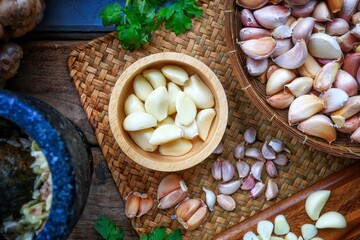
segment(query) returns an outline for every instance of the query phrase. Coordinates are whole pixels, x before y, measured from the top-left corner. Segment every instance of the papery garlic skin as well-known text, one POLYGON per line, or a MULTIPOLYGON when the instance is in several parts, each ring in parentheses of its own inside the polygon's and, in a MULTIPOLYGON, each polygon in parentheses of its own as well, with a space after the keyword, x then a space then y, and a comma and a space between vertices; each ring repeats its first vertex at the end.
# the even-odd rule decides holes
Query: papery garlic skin
POLYGON ((164 86, 160 86, 150 93, 147 97, 145 101, 145 108, 146 112, 154 116, 157 120, 157 121, 161 121, 165 119, 168 115, 169 94, 164 86))
POLYGON ((141 194, 139 206, 138 212, 136 217, 140 217, 144 215, 150 211, 152 209, 153 205, 153 200, 150 195, 145 194, 141 194))
POLYGON ((177 219, 180 223, 186 223, 192 216, 202 204, 202 200, 197 198, 193 198, 195 199, 189 199, 185 200, 178 205, 175 210, 175 212, 177 219))
POLYGON ((250 58, 252 57, 247 57, 246 60, 246 67, 250 75, 254 76, 258 76, 262 74, 268 69, 268 63, 269 65, 268 58, 266 58, 261 60, 257 60, 250 58))
POLYGON ((271 37, 271 32, 268 30, 260 28, 250 27, 245 27, 240 30, 240 41, 244 41, 248 40, 261 38, 266 37, 271 37))
POLYGON ((175 174, 170 174, 166 176, 160 181, 157 192, 157 199, 158 201, 162 198, 169 194, 171 192, 180 188, 181 188, 181 185, 185 185, 184 181, 177 175, 175 174))
POLYGON ((188 230, 194 230, 201 226, 201 225, 205 220, 208 214, 208 210, 206 206, 203 206, 197 209, 197 210, 192 216, 186 223, 187 227, 184 227, 188 230))
POLYGON ((127 196, 125 200, 125 214, 128 218, 132 218, 136 217, 137 214, 139 209, 140 199, 140 194, 136 192, 130 192, 127 196))
POLYGON ((132 140, 143 150, 149 152, 154 152, 158 147, 158 145, 154 145, 149 143, 149 139, 150 139, 154 131, 154 129, 152 128, 149 128, 145 129, 137 131, 132 131, 128 132, 132 140))
POLYGON ((195 104, 197 108, 202 109, 214 107, 215 104, 214 97, 211 91, 205 84, 197 74, 191 76, 188 83, 184 87, 184 93, 188 94, 191 97, 195 104))
POLYGON ((154 90, 150 83, 141 75, 137 75, 134 80, 133 83, 133 88, 136 95, 140 100, 145 101, 148 95, 154 90))
POLYGON ((161 86, 165 87, 166 85, 166 81, 165 77, 160 70, 156 69, 148 69, 142 72, 143 75, 150 83, 154 89, 155 89, 161 86))
POLYGON ((126 99, 124 103, 124 111, 126 116, 134 112, 145 112, 145 110, 143 102, 134 94, 130 94, 126 99))
POLYGON ((130 114, 124 119, 123 124, 123 126, 124 130, 129 131, 137 131, 149 128, 155 127, 157 124, 157 120, 151 115, 147 113, 143 112, 135 112, 130 114))

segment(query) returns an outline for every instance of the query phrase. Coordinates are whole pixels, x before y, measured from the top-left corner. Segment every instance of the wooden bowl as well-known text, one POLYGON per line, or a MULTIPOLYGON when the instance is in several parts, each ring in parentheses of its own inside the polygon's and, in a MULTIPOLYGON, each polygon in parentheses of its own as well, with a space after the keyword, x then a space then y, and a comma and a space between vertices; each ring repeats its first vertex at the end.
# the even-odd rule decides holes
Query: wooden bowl
POLYGON ((123 152, 130 158, 142 166, 155 170, 169 172, 183 170, 191 167, 199 163, 208 157, 219 144, 225 131, 228 115, 228 108, 226 96, 223 88, 218 78, 210 68, 200 61, 194 58, 184 54, 169 52, 165 52, 148 56, 138 60, 126 69, 116 82, 111 95, 109 107, 109 118, 111 129, 116 140, 123 152), (159 69, 168 64, 178 65, 187 71, 189 75, 197 73, 206 85, 207 85, 214 95, 216 116, 212 123, 209 134, 205 142, 198 137, 192 140, 193 148, 186 154, 178 157, 161 155, 157 150, 154 152, 148 152, 144 151, 134 143, 127 132, 123 128, 123 121, 125 117, 124 108, 124 102, 129 95, 133 92, 132 85, 134 77, 147 69, 152 68, 159 69))
POLYGON ((249 75, 246 68, 246 57, 237 43, 236 44, 241 28, 240 13, 242 9, 234 0, 227 0, 226 5, 227 12, 225 21, 226 33, 226 41, 230 55, 230 57, 235 75, 242 88, 255 106, 264 114, 267 119, 275 124, 282 130, 288 133, 300 142, 312 147, 317 150, 337 156, 360 159, 360 144, 350 141, 350 134, 344 134, 337 132, 337 140, 330 145, 325 141, 319 138, 307 135, 298 130, 295 126, 289 126, 287 121, 288 111, 287 109, 283 110, 272 108, 266 101, 265 89, 266 85, 260 82, 258 78, 249 75))

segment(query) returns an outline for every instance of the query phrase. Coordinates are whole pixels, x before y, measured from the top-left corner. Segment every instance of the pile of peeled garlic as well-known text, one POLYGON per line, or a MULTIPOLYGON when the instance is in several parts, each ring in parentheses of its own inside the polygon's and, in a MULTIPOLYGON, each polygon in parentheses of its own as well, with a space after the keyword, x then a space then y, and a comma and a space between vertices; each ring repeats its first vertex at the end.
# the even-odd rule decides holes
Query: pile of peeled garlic
POLYGON ((133 82, 133 92, 126 99, 124 105, 124 109, 126 116, 123 122, 123 127, 129 134, 132 139, 139 147, 145 151, 152 152, 158 150, 160 154, 168 156, 180 156, 189 152, 193 146, 192 140, 198 137, 204 141, 206 140, 216 113, 214 109, 214 97, 211 91, 196 73, 190 77, 183 68, 173 65, 167 65, 159 69, 148 69, 136 76, 133 82))
POLYGON ((288 115, 289 125, 296 125, 299 130, 309 135, 324 139, 330 144, 337 139, 337 132, 349 134, 352 141, 360 142, 360 97, 358 93, 360 82, 360 7, 359 0, 329 0, 323 1, 305 0, 236 0, 237 4, 243 7, 240 16, 242 25, 239 44, 246 56, 246 66, 250 75, 259 76, 259 80, 266 84, 267 103, 275 108, 282 109, 289 108, 288 115))

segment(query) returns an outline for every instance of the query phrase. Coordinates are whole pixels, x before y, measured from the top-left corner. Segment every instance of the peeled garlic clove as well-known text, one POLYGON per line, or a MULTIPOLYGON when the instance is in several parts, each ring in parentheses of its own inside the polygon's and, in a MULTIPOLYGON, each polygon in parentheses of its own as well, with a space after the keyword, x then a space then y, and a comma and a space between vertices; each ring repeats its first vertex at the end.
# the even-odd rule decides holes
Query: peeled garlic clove
POLYGON ((307 43, 312 33, 313 28, 315 23, 315 19, 311 17, 306 17, 302 19, 296 24, 296 25, 293 30, 292 39, 292 40, 294 44, 300 40, 303 39, 307 43))
POLYGON ((333 211, 329 211, 331 212, 324 213, 317 221, 315 226, 319 229, 330 228, 340 229, 341 228, 345 228, 347 225, 345 217, 341 214, 337 212, 333 211))
POLYGON ((316 34, 312 34, 309 40, 308 45, 308 49, 310 54, 314 57, 328 59, 337 59, 341 58, 342 54, 342 52, 340 46, 336 40, 334 38, 327 34, 323 33, 314 33, 316 34))
POLYGON ((155 89, 161 86, 166 86, 166 81, 165 77, 161 72, 160 70, 154 69, 150 69, 143 71, 143 75, 150 83, 154 89, 155 89))
POLYGON ((270 5, 257 10, 253 13, 258 23, 262 26, 268 29, 273 29, 281 25, 284 25, 290 15, 290 9, 284 6, 276 5, 270 5))
POLYGON ((204 141, 206 140, 210 130, 211 125, 215 117, 216 113, 214 109, 210 108, 208 109, 204 109, 198 112, 196 119, 196 122, 198 127, 199 133, 199 137, 204 141))
POLYGON ((349 97, 346 92, 341 89, 337 88, 330 88, 330 89, 322 93, 318 96, 326 101, 326 107, 323 112, 324 113, 330 113, 335 111, 339 109, 344 106, 347 101, 348 101, 349 97))
POLYGON ((218 158, 214 163, 212 169, 212 174, 213 178, 217 180, 221 180, 222 178, 222 161, 218 158))
POLYGON ((243 240, 259 240, 259 239, 254 233, 250 231, 251 232, 248 232, 244 235, 243 240))
POLYGON ((236 3, 241 6, 243 7, 251 10, 260 8, 266 4, 269 0, 254 0, 256 1, 252 0, 236 0, 236 3))
MULTIPOLYGON (((355 131, 360 125, 360 120, 358 115, 355 115, 347 119, 346 120, 343 127, 341 128, 336 128, 337 131, 344 133, 351 133, 355 131)), ((351 136, 349 137, 353 140, 351 136)))
POLYGON ((360 96, 351 96, 344 106, 340 109, 332 113, 331 116, 332 121, 335 123, 338 128, 339 128, 343 127, 346 119, 356 114, 360 111, 360 96))
POLYGON ((193 146, 192 142, 186 139, 179 139, 164 144, 159 146, 159 150, 160 154, 167 156, 181 156, 187 153, 191 150, 193 146))
POLYGON ((265 168, 268 175, 272 178, 276 178, 278 175, 278 173, 275 165, 273 161, 270 160, 266 161, 266 163, 265 168))
POLYGON ((281 153, 279 154, 278 154, 276 158, 272 161, 277 165, 282 166, 288 165, 286 164, 290 161, 289 160, 285 154, 281 153))
POLYGON ((305 208, 306 212, 310 218, 314 221, 315 221, 319 218, 321 210, 322 210, 328 200, 329 197, 331 192, 328 190, 320 190, 312 193, 307 197, 305 204, 305 208))
POLYGON ((189 78, 189 77, 186 71, 182 68, 178 66, 172 65, 165 65, 161 70, 161 71, 165 76, 168 79, 178 85, 182 86, 186 84, 188 82, 189 78))
POLYGON ((291 37, 292 35, 293 30, 288 26, 286 25, 281 25, 277 27, 272 31, 272 37, 276 39, 283 39, 291 37))
POLYGON ((175 123, 174 119, 170 116, 167 116, 166 118, 158 123, 157 127, 159 127, 166 124, 175 124, 175 123))
POLYGON ((274 220, 274 233, 277 235, 284 235, 289 233, 290 231, 290 226, 287 221, 284 215, 277 215, 274 220))
POLYGON ((248 176, 243 183, 241 187, 241 189, 247 191, 253 189, 256 183, 255 180, 254 176, 252 174, 248 175, 248 176))
POLYGON ((184 92, 190 96, 197 108, 202 109, 209 108, 214 106, 214 97, 211 91, 200 78, 197 74, 191 76, 189 82, 184 87, 184 92))
POLYGON ((137 131, 134 131, 128 132, 132 140, 143 150, 149 152, 153 152, 157 149, 158 145, 154 145, 149 143, 149 139, 150 139, 154 131, 154 129, 152 128, 149 128, 141 130, 137 131))
MULTIPOLYGON (((289 232, 290 230, 290 228, 286 221, 286 219, 282 219, 281 215, 280 215, 275 218, 275 234, 279 235, 283 235, 289 232), (285 222, 282 221, 285 220, 285 222)), ((278 195, 279 190, 277 184, 271 179, 269 179, 265 193, 265 198, 266 196, 267 201, 271 200, 277 197, 278 195)))
POLYGON ((186 197, 187 193, 187 189, 180 188, 176 190, 175 190, 167 195, 161 199, 158 205, 158 208, 161 209, 168 209, 174 206, 180 202, 186 197))
POLYGON ((260 27, 260 26, 257 22, 251 11, 247 9, 243 9, 240 14, 240 19, 243 27, 260 27))
POLYGON ((140 194, 137 192, 130 192, 126 198, 125 207, 125 214, 128 218, 132 218, 136 217, 137 214, 139 209, 140 199, 141 194, 140 194))
POLYGON ((251 58, 247 56, 246 61, 246 67, 248 71, 248 73, 252 76, 258 76, 265 72, 267 70, 268 66, 268 58, 260 60, 256 60, 251 58))
POLYGON ((339 70, 336 76, 334 84, 333 84, 335 88, 337 88, 341 89, 347 93, 349 95, 347 96, 352 96, 357 95, 358 89, 358 84, 354 77, 350 75, 350 74, 343 70, 339 69, 339 70))
POLYGON ((330 144, 334 141, 336 140, 336 131, 331 120, 327 117, 325 115, 319 114, 311 117, 299 123, 297 127, 300 131, 309 135, 314 136, 321 138, 325 140, 330 144))
POLYGON ((321 67, 313 57, 309 54, 308 54, 304 64, 297 69, 297 70, 302 77, 306 77, 315 78, 316 74, 321 70, 321 67))
POLYGON ((202 188, 203 190, 206 194, 206 203, 210 211, 213 211, 214 209, 215 204, 216 200, 216 196, 215 196, 214 192, 210 191, 212 190, 207 189, 204 187, 202 188))
MULTIPOLYGON (((284 53, 288 52, 293 46, 291 39, 277 39, 276 42, 276 46, 273 53, 271 55, 272 58, 275 58, 279 56, 284 53)), ((274 66, 276 66, 275 64, 274 66)))
POLYGON ((341 35, 342 36, 336 38, 336 39, 340 46, 342 51, 346 53, 352 51, 359 44, 358 41, 357 37, 355 36, 350 32, 346 32, 345 34, 341 35))
POLYGON ((312 95, 302 95, 295 99, 292 103, 289 108, 288 117, 288 121, 290 125, 293 125, 312 116, 325 108, 325 101, 322 99, 316 96, 312 95))
POLYGON ((153 90, 153 89, 149 82, 141 75, 137 75, 134 80, 133 84, 133 88, 136 95, 140 100, 145 101, 147 97, 153 90))
POLYGON ((268 30, 260 28, 250 27, 245 27, 240 30, 240 41, 244 41, 248 40, 261 38, 266 37, 271 37, 271 32, 268 30))
POLYGON ((245 147, 244 143, 241 143, 235 146, 233 154, 236 159, 243 159, 245 155, 245 147))
POLYGON ((196 121, 193 121, 190 125, 186 126, 181 125, 178 115, 176 115, 175 120, 175 124, 181 128, 184 132, 183 138, 184 137, 186 139, 190 139, 190 140, 195 138, 199 134, 198 129, 198 127, 196 121))
POLYGON ((175 211, 176 216, 178 221, 181 223, 183 223, 189 220, 194 214, 201 205, 203 200, 196 198, 193 199, 188 199, 180 203, 177 207, 175 211))
POLYGON ((186 223, 187 227, 185 227, 186 229, 191 231, 197 229, 205 220, 208 214, 208 210, 206 206, 203 206, 197 209, 197 210, 186 223))
POLYGON ((150 211, 153 206, 153 200, 149 195, 145 194, 141 194, 140 198, 139 209, 136 217, 140 217, 144 215, 145 214, 150 211))
POLYGON ((287 149, 283 142, 279 139, 274 138, 270 140, 268 144, 276 153, 279 153, 283 151, 290 152, 289 149, 287 149))
POLYGON ((337 15, 341 18, 348 22, 350 21, 352 16, 356 10, 356 8, 358 4, 359 1, 357 0, 344 0, 344 2, 343 6, 340 11, 337 15))
POLYGON ((268 142, 265 142, 262 147, 262 153, 265 159, 274 159, 276 158, 276 154, 274 150, 266 143, 268 142))
POLYGON ((234 174, 235 170, 234 172, 234 168, 233 166, 228 160, 224 160, 221 165, 222 176, 223 182, 227 182, 231 180, 233 178, 234 174))
POLYGON ((331 20, 331 16, 330 11, 325 2, 319 2, 316 6, 311 16, 315 18, 317 22, 324 22, 329 21, 331 20))
POLYGON ((145 101, 145 108, 146 112, 154 116, 158 121, 162 121, 164 119, 168 116, 167 111, 168 113, 169 94, 164 86, 160 86, 150 93, 147 97, 145 101))
POLYGON ((294 78, 295 80, 296 75, 292 70, 284 69, 285 68, 281 68, 273 72, 267 82, 266 87, 266 94, 268 95, 272 95, 277 93, 281 91, 287 83, 291 82, 294 78))
POLYGON ((230 196, 222 194, 218 195, 217 196, 217 201, 220 207, 227 211, 233 211, 235 209, 236 205, 235 200, 230 196))
POLYGON ((236 162, 236 165, 238 173, 240 178, 244 178, 248 175, 250 171, 250 167, 249 166, 246 162, 240 160, 236 162))
POLYGON ((360 128, 357 128, 351 135, 350 137, 351 141, 356 141, 354 142, 360 143, 360 128))
POLYGON ((317 228, 312 224, 305 224, 301 226, 301 232, 304 239, 305 240, 309 240, 316 236, 318 232, 317 228))
POLYGON ((183 92, 179 92, 177 93, 176 104, 176 109, 177 113, 176 118, 178 118, 178 123, 179 121, 180 125, 187 126, 191 124, 195 119, 197 111, 195 103, 189 95, 183 92))
POLYGON ((285 53, 284 53, 273 59, 274 62, 281 67, 288 69, 295 69, 301 66, 305 63, 308 52, 307 47, 305 41, 302 39, 295 43, 294 47, 285 53))
POLYGON ((298 240, 298 238, 294 233, 290 232, 287 234, 286 233, 285 240, 298 240))
POLYGON ((145 112, 145 110, 143 102, 134 94, 130 94, 126 99, 124 103, 124 110, 126 115, 128 115, 134 112, 145 112))
POLYGON ((313 85, 314 89, 320 92, 324 91, 330 88, 334 82, 336 78, 336 75, 340 67, 340 65, 336 62, 330 62, 326 64, 325 64, 318 73, 315 77, 313 85))
POLYGON ((183 130, 179 127, 175 125, 171 124, 164 124, 155 130, 153 134, 149 140, 149 143, 155 145, 159 145, 163 144, 182 138, 184 134, 183 130))
POLYGON ((168 114, 170 115, 176 112, 176 105, 177 93, 181 91, 180 87, 174 83, 173 82, 169 82, 167 85, 169 98, 168 110, 168 114))
POLYGON ((250 127, 246 129, 244 133, 244 139, 247 144, 251 144, 255 142, 256 138, 256 136, 257 132, 255 128, 251 127, 250 127))
MULTIPOLYGON (((147 113, 143 112, 135 112, 130 114, 124 119, 123 124, 123 126, 124 130, 129 131, 136 131, 143 130, 143 129, 155 127, 157 124, 157 120, 151 115, 147 113)), ((156 145, 158 144, 153 144, 156 145)))
POLYGON ((266 161, 260 150, 256 148, 247 148, 245 152, 245 156, 248 157, 256 159, 264 162, 266 161))
POLYGON ((263 240, 270 240, 271 235, 273 231, 273 228, 274 226, 272 222, 266 220, 262 220, 258 222, 257 227, 257 231, 260 236, 263 240))
POLYGON ((328 22, 325 26, 325 30, 327 34, 334 36, 339 36, 349 31, 349 26, 348 22, 341 18, 335 18, 331 20, 333 21, 328 22))
POLYGON ((168 175, 162 179, 158 187, 157 194, 157 200, 159 200, 170 193, 171 192, 180 188, 181 188, 181 185, 185 185, 184 189, 186 186, 184 182, 178 175, 174 174, 170 174, 168 175))
MULTIPOLYGON (((344 63, 342 69, 351 75, 355 78, 359 68, 360 64, 360 53, 354 53, 349 55, 345 58, 344 63)), ((359 85, 359 80, 358 83, 359 85)))
POLYGON ((218 186, 219 191, 220 193, 230 195, 237 191, 240 187, 242 183, 241 180, 237 180, 235 181, 224 183, 220 183, 218 186))
POLYGON ((276 94, 266 98, 266 101, 273 107, 279 109, 283 109, 288 108, 295 98, 295 97, 293 94, 284 92, 280 92, 276 94))
POLYGON ((275 236, 271 236, 270 239, 271 240, 284 240, 284 238, 275 236))
POLYGON ((261 176, 264 165, 264 162, 258 161, 256 161, 251 167, 251 173, 253 177, 257 180, 261 182, 261 176))
POLYGON ((332 13, 336 13, 340 11, 344 3, 344 0, 328 0, 326 1, 328 6, 329 6, 329 8, 332 13))
POLYGON ((275 40, 271 37, 262 37, 262 38, 246 40, 241 42, 239 42, 239 44, 244 53, 248 56, 254 59, 259 60, 267 58, 272 54, 276 46, 276 44, 275 40))
POLYGON ((295 17, 306 17, 310 15, 313 11, 315 8, 317 4, 317 1, 315 0, 311 0, 306 3, 307 4, 301 5, 291 5, 291 15, 295 17))

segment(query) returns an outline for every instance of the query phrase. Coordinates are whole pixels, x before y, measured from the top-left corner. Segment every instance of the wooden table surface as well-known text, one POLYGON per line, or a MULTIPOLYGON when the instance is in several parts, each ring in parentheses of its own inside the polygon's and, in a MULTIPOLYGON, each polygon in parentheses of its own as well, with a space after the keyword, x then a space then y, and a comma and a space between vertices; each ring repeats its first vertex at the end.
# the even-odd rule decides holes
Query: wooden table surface
POLYGON ((73 84, 69 76, 66 61, 69 54, 75 47, 86 42, 95 35, 86 35, 82 40, 45 40, 41 39, 33 40, 29 39, 19 42, 24 51, 24 57, 21 62, 20 68, 17 75, 8 81, 5 88, 11 90, 28 94, 42 100, 55 108, 78 125, 85 133, 92 147, 92 151, 94 162, 94 170, 89 197, 84 211, 80 219, 69 238, 70 239, 102 239, 92 227, 97 218, 104 214, 121 226, 124 232, 125 239, 137 239, 136 233, 132 230, 130 222, 126 217, 124 213, 124 202, 122 200, 96 140, 95 136, 86 117, 73 84))

